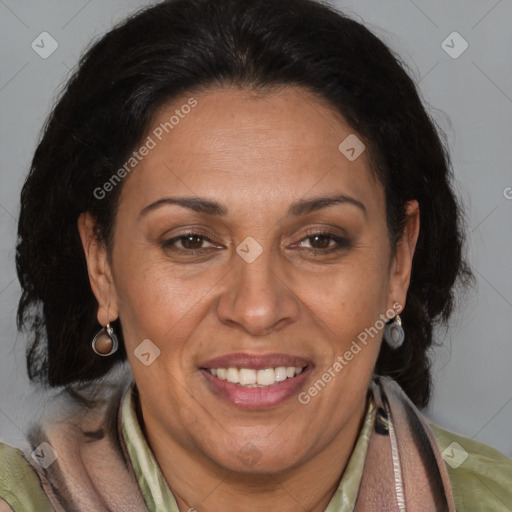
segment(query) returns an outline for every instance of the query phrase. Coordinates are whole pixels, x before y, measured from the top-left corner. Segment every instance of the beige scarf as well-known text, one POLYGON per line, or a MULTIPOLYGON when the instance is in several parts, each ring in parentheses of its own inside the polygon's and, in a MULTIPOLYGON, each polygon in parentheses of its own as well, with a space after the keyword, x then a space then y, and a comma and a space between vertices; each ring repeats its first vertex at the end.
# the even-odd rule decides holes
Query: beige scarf
POLYGON ((374 427, 371 437, 355 508, 355 512, 389 512, 393 511, 424 512, 444 511, 456 512, 448 473, 435 436, 422 415, 395 381, 389 378, 378 377, 371 383, 371 389, 377 409, 374 427))
MULTIPOLYGON (((75 412, 66 419, 42 428, 33 429, 28 438, 34 447, 46 440, 58 453, 58 460, 45 469, 34 463, 43 488, 57 512, 148 512, 131 464, 120 428, 120 400, 127 387, 123 385, 91 410, 82 410, 80 414, 75 412)), ((388 377, 376 377, 369 386, 376 408, 375 420, 354 512, 456 512, 448 474, 435 437, 422 415, 397 384, 388 377)))

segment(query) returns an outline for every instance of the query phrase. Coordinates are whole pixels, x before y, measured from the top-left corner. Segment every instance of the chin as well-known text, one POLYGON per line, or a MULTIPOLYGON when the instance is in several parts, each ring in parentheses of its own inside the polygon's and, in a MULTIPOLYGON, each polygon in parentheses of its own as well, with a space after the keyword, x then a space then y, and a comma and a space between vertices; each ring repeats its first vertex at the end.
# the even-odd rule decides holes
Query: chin
POLYGON ((238 473, 268 475, 287 471, 303 461, 303 456, 301 452, 304 447, 303 442, 296 446, 287 445, 284 452, 281 445, 278 450, 275 444, 259 445, 256 442, 248 441, 242 443, 239 448, 231 446, 224 449, 217 444, 215 448, 218 453, 210 455, 210 458, 225 469, 238 473))

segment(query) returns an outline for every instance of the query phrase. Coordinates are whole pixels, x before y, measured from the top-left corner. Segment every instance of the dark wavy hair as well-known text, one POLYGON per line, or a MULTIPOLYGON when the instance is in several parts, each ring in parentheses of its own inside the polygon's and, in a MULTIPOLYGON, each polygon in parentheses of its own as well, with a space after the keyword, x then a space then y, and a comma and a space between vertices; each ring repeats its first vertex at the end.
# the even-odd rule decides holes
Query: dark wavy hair
POLYGON ((463 215, 451 185, 452 171, 442 134, 426 111, 404 65, 383 42, 361 24, 326 5, 312 0, 174 0, 161 2, 132 15, 93 44, 81 58, 46 123, 22 191, 16 259, 18 276, 23 290, 17 313, 18 329, 30 331, 26 362, 30 379, 51 387, 64 386, 69 392, 105 377, 115 364, 126 360, 120 321, 115 321, 121 348, 110 358, 101 358, 91 351, 91 340, 99 328, 96 317, 98 304, 92 292, 76 221, 81 212, 89 211, 95 217, 98 238, 111 250, 114 221, 122 183, 100 200, 93 191, 105 184, 139 144, 159 106, 186 92, 229 85, 263 91, 287 85, 302 86, 342 114, 355 132, 365 140, 375 174, 385 187, 387 224, 392 249, 404 230, 406 201, 417 199, 421 213, 421 226, 403 318, 406 342, 394 352, 384 342, 374 372, 393 377, 419 407, 427 404, 431 394, 430 353, 435 325, 448 322, 454 305, 458 281, 466 285, 473 276, 463 257, 463 215))

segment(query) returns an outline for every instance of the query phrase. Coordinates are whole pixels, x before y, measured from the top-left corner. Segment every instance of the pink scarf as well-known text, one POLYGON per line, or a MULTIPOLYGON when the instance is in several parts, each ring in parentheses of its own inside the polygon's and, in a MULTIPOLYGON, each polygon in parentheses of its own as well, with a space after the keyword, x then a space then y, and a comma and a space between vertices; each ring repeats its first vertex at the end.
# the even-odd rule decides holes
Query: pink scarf
MULTIPOLYGON (((45 440, 58 452, 58 459, 45 470, 31 461, 39 476, 43 489, 57 512, 148 512, 131 464, 120 428, 120 401, 127 386, 117 387, 116 391, 91 410, 79 409, 65 419, 42 428, 35 428, 29 436, 34 448, 45 440)), ((388 377, 375 377, 370 386, 376 409, 375 419, 354 512, 432 512, 436 511, 455 512, 449 477, 436 440, 432 431, 422 415, 397 384, 388 377)))

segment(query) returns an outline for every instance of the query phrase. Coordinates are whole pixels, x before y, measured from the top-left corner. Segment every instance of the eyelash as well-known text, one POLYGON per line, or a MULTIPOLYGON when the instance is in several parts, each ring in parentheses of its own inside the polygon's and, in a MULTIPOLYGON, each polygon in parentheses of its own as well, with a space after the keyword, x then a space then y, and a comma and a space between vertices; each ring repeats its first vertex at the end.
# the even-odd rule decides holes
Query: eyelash
POLYGON ((335 234, 331 232, 325 231, 319 231, 313 230, 306 233, 306 236, 301 239, 300 242, 307 240, 316 236, 327 237, 334 241, 337 245, 332 246, 325 249, 311 248, 303 248, 301 249, 316 254, 328 254, 345 250, 351 247, 351 243, 349 239, 335 234))
MULTIPOLYGON (((300 243, 316 236, 327 237, 334 241, 337 245, 323 249, 302 247, 301 250, 315 254, 320 254, 324 255, 333 253, 348 249, 352 245, 349 239, 337 235, 331 232, 325 231, 318 231, 314 230, 308 233, 298 242, 300 243)), ((200 232, 190 231, 191 232, 186 232, 163 242, 162 246, 165 250, 169 250, 177 254, 181 254, 189 256, 200 255, 209 251, 210 247, 197 249, 181 249, 174 246, 175 243, 187 237, 200 237, 202 240, 213 244, 214 242, 206 235, 200 232)))
POLYGON ((170 250, 178 254, 190 255, 194 255, 203 254, 211 248, 191 249, 182 249, 174 247, 174 243, 188 237, 199 237, 208 242, 213 243, 211 239, 205 234, 199 232, 192 231, 186 232, 179 235, 163 242, 162 247, 167 250, 170 250))

